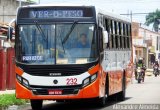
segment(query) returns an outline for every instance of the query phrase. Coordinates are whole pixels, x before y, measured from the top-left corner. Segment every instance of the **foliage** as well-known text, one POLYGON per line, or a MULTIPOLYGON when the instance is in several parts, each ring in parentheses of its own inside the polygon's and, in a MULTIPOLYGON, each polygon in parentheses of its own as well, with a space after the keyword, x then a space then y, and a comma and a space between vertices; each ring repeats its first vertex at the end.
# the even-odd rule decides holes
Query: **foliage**
POLYGON ((158 31, 158 26, 160 23, 159 24, 160 21, 157 20, 160 20, 160 11, 158 8, 155 12, 151 12, 147 15, 146 16, 146 20, 145 24, 148 26, 153 23, 153 28, 157 33, 158 31))
POLYGON ((39 0, 25 0, 28 2, 32 3, 33 2, 37 2, 39 0))
POLYGON ((15 94, 3 94, 5 95, 0 95, 0 107, 7 107, 11 105, 22 105, 27 103, 28 101, 29 100, 20 99, 16 99, 15 94))

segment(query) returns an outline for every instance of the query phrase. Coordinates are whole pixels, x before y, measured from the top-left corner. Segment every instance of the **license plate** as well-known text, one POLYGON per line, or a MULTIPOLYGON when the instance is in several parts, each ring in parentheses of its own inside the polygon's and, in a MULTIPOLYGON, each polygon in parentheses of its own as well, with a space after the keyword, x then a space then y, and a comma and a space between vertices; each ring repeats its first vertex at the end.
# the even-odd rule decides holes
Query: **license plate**
POLYGON ((48 94, 51 95, 62 95, 62 90, 48 90, 48 94))

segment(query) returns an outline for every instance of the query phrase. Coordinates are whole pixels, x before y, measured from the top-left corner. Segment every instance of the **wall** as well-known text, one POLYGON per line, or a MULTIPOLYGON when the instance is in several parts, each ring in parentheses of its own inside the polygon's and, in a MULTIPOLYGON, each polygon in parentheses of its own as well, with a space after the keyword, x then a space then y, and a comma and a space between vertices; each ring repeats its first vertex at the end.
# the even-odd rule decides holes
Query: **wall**
POLYGON ((154 48, 154 50, 153 50, 155 53, 159 53, 160 51, 160 33, 158 33, 142 28, 140 28, 140 33, 141 31, 140 36, 145 36, 145 39, 143 39, 147 42, 151 41, 150 42, 150 44, 148 44, 149 49, 150 48, 154 48))
MULTIPOLYGON (((144 41, 145 44, 146 42, 147 46, 147 57, 148 55, 147 61, 148 59, 147 63, 149 68, 152 68, 151 61, 151 56, 155 56, 155 57, 157 60, 160 53, 160 33, 155 32, 144 28, 142 27, 140 27, 139 30, 139 36, 142 37, 143 37, 144 41)), ((160 60, 159 58, 159 62, 160 64, 160 60)))
MULTIPOLYGON (((132 53, 134 53, 133 57, 134 55, 134 61, 136 61, 140 58, 144 58, 144 60, 148 59, 147 58, 145 51, 146 53, 146 45, 144 41, 144 36, 141 36, 140 33, 141 29, 140 31, 140 27, 139 23, 133 22, 132 23, 132 36, 133 40, 132 41, 134 47, 134 51, 136 51, 132 53)), ((146 60, 145 63, 147 66, 146 62, 146 60)))
POLYGON ((134 47, 135 52, 133 53, 136 53, 132 56, 134 56, 134 59, 136 59, 140 57, 143 57, 145 60, 147 67, 151 68, 152 67, 151 62, 151 56, 153 56, 154 55, 157 60, 159 57, 159 64, 160 62, 160 33, 157 33, 153 31, 147 29, 139 25, 141 24, 134 22, 132 24, 132 36, 133 40, 132 40, 134 47))
POLYGON ((139 32, 139 23, 133 22, 132 23, 132 38, 134 39, 140 37, 138 36, 139 32))
MULTIPOLYGON (((0 0, 0 24, 7 23, 8 23, 13 19, 16 17, 17 8, 19 7, 19 2, 16 0, 0 0)), ((22 2, 22 6, 24 5, 28 5, 31 3, 26 2, 22 2)))

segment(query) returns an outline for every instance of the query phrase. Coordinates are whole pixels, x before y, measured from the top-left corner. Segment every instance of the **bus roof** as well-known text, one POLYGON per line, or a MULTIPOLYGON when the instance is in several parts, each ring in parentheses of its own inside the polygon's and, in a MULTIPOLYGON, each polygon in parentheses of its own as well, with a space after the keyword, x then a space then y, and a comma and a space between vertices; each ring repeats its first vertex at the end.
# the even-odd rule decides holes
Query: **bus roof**
POLYGON ((33 5, 21 6, 24 7, 30 7, 30 8, 34 7, 32 8, 36 7, 34 8, 39 7, 47 7, 56 6, 56 7, 60 6, 64 6, 68 7, 71 6, 86 7, 95 7, 96 13, 97 16, 99 13, 109 17, 115 19, 122 21, 129 22, 130 24, 131 20, 130 19, 117 14, 109 12, 106 11, 101 9, 100 7, 86 4, 76 3, 78 4, 74 3, 54 3, 52 4, 43 4, 33 5))
POLYGON ((113 18, 118 20, 123 21, 130 23, 131 21, 131 20, 127 18, 120 15, 109 12, 106 11, 96 7, 96 14, 98 14, 99 13, 104 15, 105 16, 109 16, 107 17, 113 18))

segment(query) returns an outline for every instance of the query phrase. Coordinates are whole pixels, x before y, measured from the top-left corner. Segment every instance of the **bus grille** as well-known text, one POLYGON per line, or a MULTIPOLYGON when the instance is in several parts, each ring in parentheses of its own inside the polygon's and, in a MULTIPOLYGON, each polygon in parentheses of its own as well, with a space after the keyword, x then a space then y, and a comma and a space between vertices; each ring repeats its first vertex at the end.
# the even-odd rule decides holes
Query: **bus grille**
POLYGON ((82 87, 82 85, 78 85, 66 86, 40 86, 30 85, 30 90, 32 90, 32 92, 36 95, 49 95, 48 92, 48 90, 57 90, 58 89, 63 91, 63 92, 62 96, 63 95, 78 94, 78 92, 82 87))
MULTIPOLYGON (((62 96, 63 95, 69 95, 74 94, 78 94, 78 91, 80 90, 76 89, 64 89, 63 92, 62 96)), ((36 95, 49 95, 48 92, 48 90, 46 89, 38 89, 35 91, 34 89, 33 93, 36 95)))
POLYGON ((24 72, 26 72, 28 74, 35 76, 54 76, 52 77, 59 76, 68 76, 79 75, 87 71, 89 71, 87 70, 96 64, 94 63, 90 64, 84 65, 25 65, 17 64, 17 66, 18 66, 24 70, 24 72), (51 75, 52 73, 56 75, 51 75), (57 74, 61 73, 60 74, 60 75, 57 74))
POLYGON ((31 75, 38 76, 70 76, 73 75, 71 76, 75 75, 79 75, 85 72, 86 70, 87 72, 87 69, 79 68, 31 68, 27 69, 24 71, 31 75), (51 73, 55 74, 59 74, 59 73, 62 75, 50 75, 51 73))

